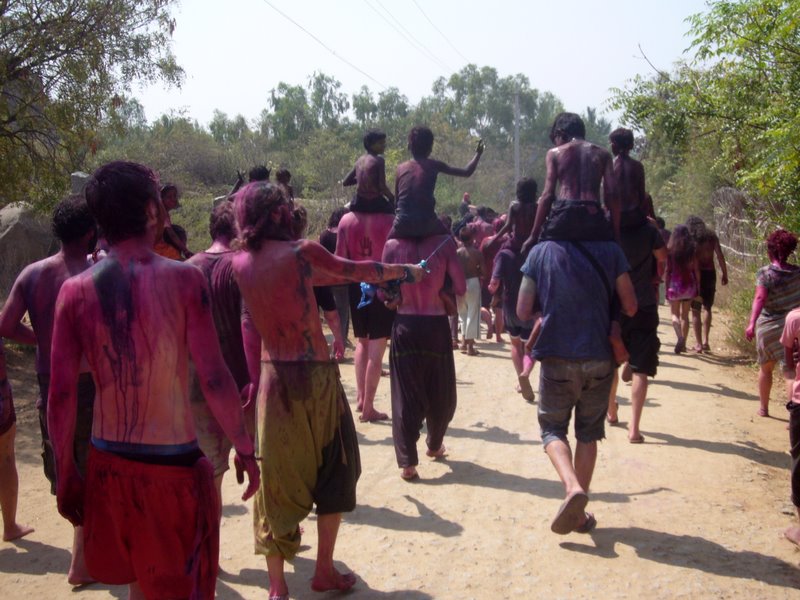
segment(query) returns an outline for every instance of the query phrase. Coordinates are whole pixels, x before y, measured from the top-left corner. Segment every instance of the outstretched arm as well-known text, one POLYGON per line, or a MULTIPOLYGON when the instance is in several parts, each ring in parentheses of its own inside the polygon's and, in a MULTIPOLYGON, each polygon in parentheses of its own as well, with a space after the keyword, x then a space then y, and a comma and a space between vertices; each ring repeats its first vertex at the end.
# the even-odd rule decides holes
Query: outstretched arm
POLYGON ((419 281, 424 277, 425 273, 423 269, 416 265, 397 265, 366 261, 353 261, 332 255, 316 242, 305 240, 301 243, 299 250, 311 266, 312 285, 319 286, 339 285, 344 283, 355 282, 378 283, 400 279, 410 279, 410 282, 419 281))
POLYGON ((476 169, 485 147, 483 140, 479 140, 475 154, 465 168, 452 167, 444 163, 440 163, 439 171, 445 174, 460 177, 470 177, 476 169))

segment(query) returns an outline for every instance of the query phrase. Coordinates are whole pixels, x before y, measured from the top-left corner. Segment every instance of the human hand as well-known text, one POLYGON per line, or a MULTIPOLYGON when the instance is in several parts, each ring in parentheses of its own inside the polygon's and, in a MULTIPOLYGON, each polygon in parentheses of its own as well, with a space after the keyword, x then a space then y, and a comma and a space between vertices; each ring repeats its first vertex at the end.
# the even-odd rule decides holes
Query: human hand
POLYGON ((257 389, 257 386, 252 383, 247 383, 242 389, 240 393, 240 398, 242 409, 246 409, 254 402, 257 389))
POLYGON ((244 475, 246 472, 248 479, 248 484, 246 489, 242 496, 242 500, 245 501, 252 497, 258 489, 260 485, 260 470, 256 459, 254 453, 246 455, 242 454, 237 450, 234 457, 234 463, 237 483, 241 484, 244 483, 244 475))
POLYGON ((421 265, 408 264, 404 265, 405 273, 405 277, 403 280, 404 283, 416 283, 422 281, 427 274, 425 269, 421 265))
POLYGON ((73 467, 72 472, 66 476, 58 479, 57 484, 57 505, 59 513, 69 521, 74 526, 82 526, 84 517, 85 484, 76 467, 73 467))
POLYGON ((476 150, 476 154, 480 155, 484 152, 485 148, 485 143, 481 138, 478 142, 476 150))
POLYGON ((726 285, 728 284, 728 277, 727 273, 724 273, 721 278, 721 285, 725 286, 726 285))
POLYGON ((754 324, 749 324, 745 331, 745 336, 748 341, 752 341, 754 337, 755 332, 755 328, 754 324))
POLYGON ((333 356, 336 361, 340 361, 344 358, 345 350, 343 342, 339 340, 334 340, 332 346, 333 356))

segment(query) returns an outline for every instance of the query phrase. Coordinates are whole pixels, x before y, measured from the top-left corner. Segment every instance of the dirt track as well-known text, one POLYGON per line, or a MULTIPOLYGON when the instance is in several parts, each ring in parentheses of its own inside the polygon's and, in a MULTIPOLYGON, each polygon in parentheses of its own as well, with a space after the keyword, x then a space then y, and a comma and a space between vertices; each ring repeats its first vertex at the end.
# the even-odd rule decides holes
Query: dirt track
MULTIPOLYGON (((340 568, 355 570, 361 579, 348 598, 457 599, 550 597, 555 598, 800 598, 800 552, 782 538, 782 531, 790 522, 786 417, 775 389, 770 420, 756 417, 755 372, 718 356, 673 355, 667 310, 661 309, 662 362, 658 377, 651 385, 642 423, 645 445, 628 445, 624 427, 607 428, 607 439, 600 447, 590 506, 600 522, 593 535, 555 536, 548 528, 564 491, 541 448, 535 410, 514 392, 515 379, 506 346, 480 342, 481 357, 456 356, 459 406, 446 441, 450 455, 445 462, 422 462, 419 483, 403 483, 396 468, 389 424, 358 424, 364 472, 359 485, 359 506, 342 524, 336 555, 340 568)), ((66 581, 72 527, 57 515, 40 464, 31 354, 12 353, 10 367, 19 416, 17 449, 21 483, 19 521, 36 526, 36 532, 16 544, 0 543, 0 586, 3 598, 126 598, 125 588, 94 585, 74 594, 66 581)), ((264 560, 252 553, 250 508, 241 504, 233 477, 226 478, 219 599, 267 598, 264 560)), ((325 598, 308 589, 317 545, 314 516, 305 522, 304 550, 287 573, 292 599, 325 598)), ((621 425, 629 418, 629 386, 619 386, 621 425)), ((344 364, 341 370, 352 405, 354 397, 352 364, 344 364)), ((389 380, 381 381, 376 407, 388 411, 389 380)))

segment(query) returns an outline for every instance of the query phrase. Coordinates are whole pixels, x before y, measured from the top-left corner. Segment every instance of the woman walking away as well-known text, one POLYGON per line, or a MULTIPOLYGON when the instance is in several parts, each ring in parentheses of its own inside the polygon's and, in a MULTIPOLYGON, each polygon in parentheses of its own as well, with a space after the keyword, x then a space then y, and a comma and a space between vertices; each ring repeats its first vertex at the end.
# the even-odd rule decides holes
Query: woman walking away
POLYGON ((777 229, 767 239, 767 251, 770 264, 759 269, 756 278, 756 286, 749 323, 745 331, 746 338, 751 341, 755 335, 759 366, 758 378, 760 406, 758 415, 764 417, 769 416, 768 406, 773 379, 773 372, 776 361, 783 361, 784 353, 780 338, 784 327, 786 314, 794 308, 800 306, 800 267, 787 262, 797 245, 797 236, 785 230, 777 229))
POLYGON ((677 225, 672 233, 668 247, 668 258, 665 276, 666 288, 666 297, 670 304, 673 326, 676 332, 677 340, 674 350, 676 354, 686 351, 686 339, 689 327, 689 312, 691 300, 698 295, 699 269, 695 254, 695 247, 688 228, 684 225, 677 225))

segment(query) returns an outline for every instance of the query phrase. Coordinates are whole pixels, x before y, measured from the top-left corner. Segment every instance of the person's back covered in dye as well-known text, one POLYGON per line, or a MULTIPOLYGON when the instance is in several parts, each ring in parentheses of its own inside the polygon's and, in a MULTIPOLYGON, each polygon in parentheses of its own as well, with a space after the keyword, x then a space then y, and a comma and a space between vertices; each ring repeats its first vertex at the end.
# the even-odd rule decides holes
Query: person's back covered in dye
POLYGON ((366 153, 357 159, 355 166, 342 181, 343 186, 357 185, 356 192, 350 204, 350 210, 356 212, 379 213, 394 213, 394 196, 386 184, 385 161, 382 155, 386 146, 386 135, 383 131, 376 129, 371 129, 364 135, 363 142, 366 153))
POLYGON ((434 135, 428 127, 414 127, 408 135, 408 147, 414 158, 397 166, 395 185, 397 206, 396 215, 390 238, 419 238, 450 233, 442 226, 435 212, 436 201, 434 194, 437 178, 439 173, 460 177, 469 177, 474 173, 484 149, 483 140, 479 141, 473 158, 464 168, 452 167, 443 162, 429 157, 433 149, 434 135))

